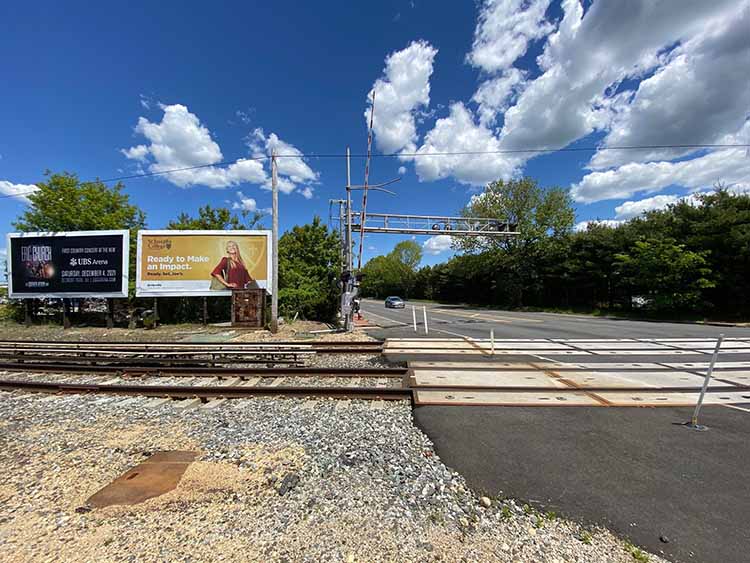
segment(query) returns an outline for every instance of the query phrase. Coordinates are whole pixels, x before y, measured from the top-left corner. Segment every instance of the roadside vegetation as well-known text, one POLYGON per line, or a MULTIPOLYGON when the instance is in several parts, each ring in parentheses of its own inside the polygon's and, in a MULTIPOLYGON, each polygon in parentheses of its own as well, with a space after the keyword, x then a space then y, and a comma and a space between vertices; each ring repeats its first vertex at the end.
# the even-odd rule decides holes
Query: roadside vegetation
MULTIPOLYGON (((135 270, 137 231, 146 228, 146 215, 137 205, 131 204, 121 182, 109 187, 101 182, 81 182, 75 174, 46 172, 47 181, 38 184, 39 190, 29 195, 30 204, 13 225, 19 232, 130 229, 129 300, 116 300, 116 318, 125 319, 131 311, 150 309, 154 303, 152 299, 135 298, 135 270)), ((337 233, 330 231, 316 216, 310 224, 294 227, 279 238, 279 307, 281 316, 329 322, 334 320, 338 304, 337 280, 340 268, 340 240, 337 233)), ((166 229, 203 230, 263 229, 263 212, 242 212, 238 215, 230 209, 207 205, 200 208, 196 217, 183 212, 167 224, 166 229)), ((159 299, 159 318, 161 323, 180 323, 201 322, 203 317, 203 303, 201 298, 179 297, 159 299)), ((208 297, 208 321, 227 321, 230 316, 230 300, 224 297, 208 297)), ((0 320, 23 320, 23 304, 19 299, 0 308, 0 320)), ((57 323, 61 314, 55 314, 60 308, 57 299, 44 304, 35 299, 36 310, 57 323)), ((102 314, 92 314, 80 319, 86 322, 103 322, 102 314)), ((161 228, 158 224, 149 228, 161 228)))
MULTIPOLYGON (((713 193, 696 195, 692 201, 682 201, 615 226, 591 222, 585 230, 576 232, 573 206, 566 190, 556 188, 544 189, 529 177, 518 180, 493 182, 462 211, 465 216, 496 218, 518 224, 520 236, 506 240, 486 237, 453 239, 454 248, 463 252, 442 264, 415 269, 403 276, 391 274, 387 293, 444 302, 460 302, 492 307, 537 309, 678 318, 696 318, 749 319, 750 312, 750 196, 733 194, 720 186, 713 193)), ((381 298, 382 294, 366 276, 363 285, 367 295, 381 298)), ((385 256, 393 271, 398 267, 397 261, 385 256)), ((365 274, 370 270, 375 258, 366 265, 365 274)))

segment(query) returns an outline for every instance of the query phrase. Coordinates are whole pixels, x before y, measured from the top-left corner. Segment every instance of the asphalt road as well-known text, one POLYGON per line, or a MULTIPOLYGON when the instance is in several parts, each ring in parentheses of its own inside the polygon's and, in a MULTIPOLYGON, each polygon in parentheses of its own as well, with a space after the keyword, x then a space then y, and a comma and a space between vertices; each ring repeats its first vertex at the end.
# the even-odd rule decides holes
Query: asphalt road
MULTIPOLYGON (((431 439, 444 462, 465 476, 472 487, 487 494, 509 496, 586 523, 601 524, 639 545, 676 562, 748 562, 750 540, 745 523, 750 521, 750 488, 746 482, 750 465, 750 404, 704 407, 701 420, 710 430, 698 433, 679 424, 690 419, 690 408, 538 407, 424 406, 414 408, 415 421, 431 439)), ((564 339, 681 338, 750 337, 750 327, 715 326, 686 323, 654 322, 560 314, 505 312, 450 305, 417 303, 418 332, 414 333, 411 303, 403 310, 385 309, 381 301, 363 300, 362 313, 379 328, 367 332, 378 338, 488 338, 491 329, 499 339, 560 338, 564 339), (427 308, 429 335, 424 334, 422 306, 427 308)), ((646 349, 642 355, 556 357, 562 362, 707 362, 709 355, 649 356, 646 349)), ((722 354, 720 361, 750 361, 750 351, 722 354)), ((493 358, 420 356, 421 361, 471 360, 481 361, 493 358)), ((501 361, 532 361, 539 358, 517 355, 501 357, 501 361)))
POLYGON ((728 337, 750 337, 750 327, 713 326, 689 323, 658 322, 547 313, 510 312, 473 308, 457 305, 445 305, 430 303, 407 303, 406 309, 386 309, 382 301, 364 299, 361 305, 362 312, 369 321, 378 325, 381 330, 373 330, 368 333, 378 338, 399 337, 425 337, 422 307, 427 308, 429 337, 455 337, 488 338, 491 328, 495 333, 495 338, 644 338, 715 337, 722 332, 728 337), (412 305, 416 306, 418 330, 415 334, 413 329, 412 305))
POLYGON ((603 525, 654 553, 663 552, 672 562, 743 563, 749 560, 750 540, 746 525, 750 518, 750 489, 747 472, 750 465, 750 414, 721 407, 705 408, 702 420, 710 429, 700 433, 675 424, 690 419, 691 409, 682 408, 486 407, 415 407, 414 420, 431 438, 442 461, 462 474, 474 489, 492 495, 505 495, 580 521, 603 525))

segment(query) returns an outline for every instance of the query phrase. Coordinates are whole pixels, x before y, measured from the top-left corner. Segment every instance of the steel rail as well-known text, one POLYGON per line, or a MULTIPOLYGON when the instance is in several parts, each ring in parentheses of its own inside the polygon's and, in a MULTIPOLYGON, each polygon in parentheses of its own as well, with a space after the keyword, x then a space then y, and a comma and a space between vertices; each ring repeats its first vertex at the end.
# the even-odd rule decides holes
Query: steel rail
POLYGON ((320 348, 355 347, 382 347, 383 342, 377 341, 324 341, 320 342, 288 341, 233 342, 191 342, 169 341, 132 342, 122 341, 96 341, 92 340, 84 341, 26 340, 0 340, 0 347, 11 346, 38 346, 43 345, 81 347, 93 346, 100 347, 132 347, 159 346, 199 348, 234 347, 291 347, 289 346, 320 348))
POLYGON ((0 380, 0 390, 10 391, 19 390, 30 392, 73 394, 106 394, 189 399, 196 398, 242 398, 262 396, 285 397, 321 397, 347 399, 392 400, 412 399, 412 390, 398 387, 373 388, 367 387, 313 387, 285 386, 271 387, 245 386, 224 386, 206 387, 163 385, 118 385, 80 384, 0 380))
POLYGON ((133 375, 138 374, 168 374, 168 376, 178 376, 183 374, 194 377, 214 377, 227 378, 247 376, 262 377, 292 376, 363 377, 402 378, 407 374, 407 368, 338 368, 304 367, 252 368, 217 368, 200 366, 185 368, 174 366, 113 366, 103 365, 97 366, 87 365, 20 363, 0 363, 0 370, 8 371, 41 372, 85 373, 106 375, 117 374, 133 375))
POLYGON ((137 366, 174 365, 206 365, 261 364, 293 364, 303 362, 301 360, 268 356, 264 357, 224 357, 220 358, 202 357, 117 357, 102 355, 87 355, 83 356, 61 355, 57 353, 30 355, 8 355, 0 353, 0 364, 19 364, 27 366, 34 366, 36 361, 40 363, 51 362, 63 364, 114 365, 137 366))

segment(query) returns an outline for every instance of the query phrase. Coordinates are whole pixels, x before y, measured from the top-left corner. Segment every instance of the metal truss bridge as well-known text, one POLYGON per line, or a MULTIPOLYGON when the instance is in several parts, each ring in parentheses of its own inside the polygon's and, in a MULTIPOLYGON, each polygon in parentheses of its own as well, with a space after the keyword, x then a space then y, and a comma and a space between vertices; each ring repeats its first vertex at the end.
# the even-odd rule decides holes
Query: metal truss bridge
MULTIPOLYGON (((365 219, 364 233, 419 234, 429 235, 442 234, 459 237, 464 236, 512 237, 519 234, 516 224, 500 221, 496 219, 465 217, 455 217, 432 215, 408 215, 368 212, 365 219)), ((351 229, 358 231, 362 228, 362 212, 352 211, 350 219, 351 229)))

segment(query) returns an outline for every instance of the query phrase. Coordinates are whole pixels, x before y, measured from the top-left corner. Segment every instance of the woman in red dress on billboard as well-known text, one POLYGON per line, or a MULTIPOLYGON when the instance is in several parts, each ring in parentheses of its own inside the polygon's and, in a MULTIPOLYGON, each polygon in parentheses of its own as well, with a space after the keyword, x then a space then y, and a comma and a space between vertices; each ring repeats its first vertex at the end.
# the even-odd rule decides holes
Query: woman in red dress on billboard
POLYGON ((219 281, 225 288, 232 289, 243 289, 253 280, 248 271, 242 259, 237 243, 233 241, 228 241, 226 247, 227 256, 223 257, 211 273, 212 277, 219 281))

